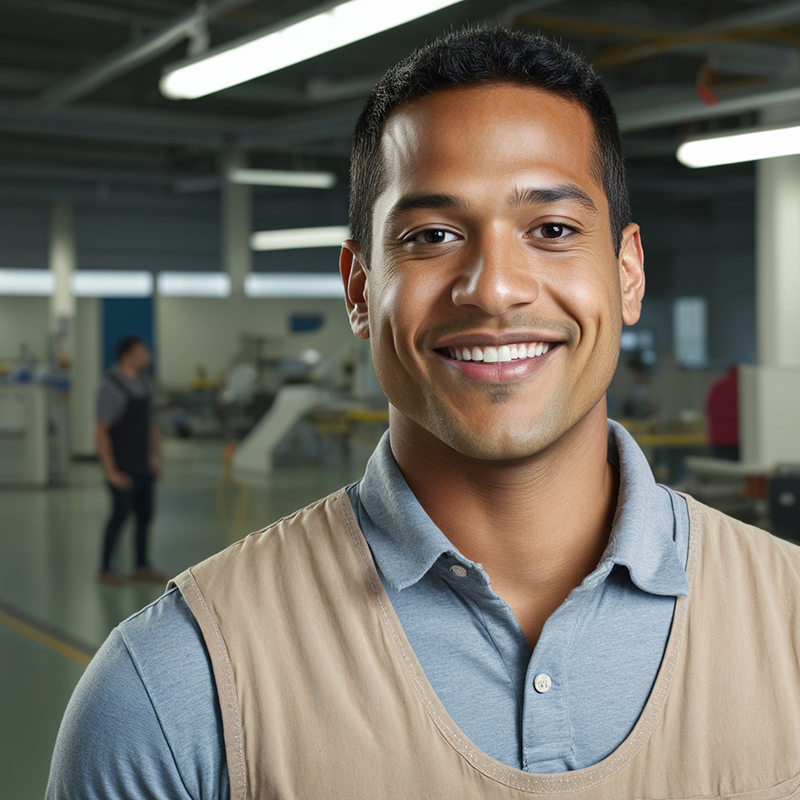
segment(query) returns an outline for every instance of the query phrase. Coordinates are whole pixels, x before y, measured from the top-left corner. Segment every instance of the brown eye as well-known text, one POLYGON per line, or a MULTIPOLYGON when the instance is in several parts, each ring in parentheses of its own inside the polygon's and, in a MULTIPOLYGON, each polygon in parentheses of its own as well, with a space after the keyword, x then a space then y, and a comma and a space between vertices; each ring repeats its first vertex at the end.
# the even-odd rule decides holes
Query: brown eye
POLYGON ((531 231, 532 238, 540 239, 555 240, 565 239, 577 231, 576 229, 563 223, 553 222, 542 224, 531 231))
POLYGON ((456 240, 456 235, 446 230, 440 229, 427 229, 420 232, 413 237, 414 242, 415 241, 433 245, 448 243, 456 240))
POLYGON ((566 232, 567 228, 563 225, 554 223, 541 226, 542 238, 555 239, 562 237, 566 232))

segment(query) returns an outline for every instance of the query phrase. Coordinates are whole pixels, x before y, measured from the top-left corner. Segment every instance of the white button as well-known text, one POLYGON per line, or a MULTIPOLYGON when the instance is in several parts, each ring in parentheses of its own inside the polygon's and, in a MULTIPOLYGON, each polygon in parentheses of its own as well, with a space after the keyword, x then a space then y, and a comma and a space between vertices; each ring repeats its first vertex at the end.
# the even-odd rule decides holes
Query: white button
POLYGON ((460 565, 454 565, 450 567, 450 571, 455 577, 462 578, 466 577, 468 573, 466 568, 460 565))
POLYGON ((539 693, 545 693, 549 691, 552 685, 551 677, 543 672, 535 677, 533 683, 535 690, 539 693))

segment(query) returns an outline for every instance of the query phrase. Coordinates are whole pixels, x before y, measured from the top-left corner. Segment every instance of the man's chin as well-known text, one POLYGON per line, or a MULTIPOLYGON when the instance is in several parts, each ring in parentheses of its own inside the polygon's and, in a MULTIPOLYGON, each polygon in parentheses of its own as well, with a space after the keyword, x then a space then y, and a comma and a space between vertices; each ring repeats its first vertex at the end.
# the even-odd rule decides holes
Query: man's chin
POLYGON ((434 432, 436 436, 460 454, 471 459, 487 461, 517 461, 534 457, 550 447, 559 437, 558 426, 538 421, 523 425, 470 429, 448 424, 446 431, 434 432))

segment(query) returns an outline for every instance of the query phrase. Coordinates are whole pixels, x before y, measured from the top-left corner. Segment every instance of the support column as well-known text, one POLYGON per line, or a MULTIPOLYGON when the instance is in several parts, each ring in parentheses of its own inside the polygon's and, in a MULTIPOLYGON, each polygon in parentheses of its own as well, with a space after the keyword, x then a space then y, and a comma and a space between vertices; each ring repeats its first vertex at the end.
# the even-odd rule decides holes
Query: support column
POLYGON ((231 169, 247 167, 248 161, 246 152, 237 147, 229 149, 222 157, 221 223, 222 227, 222 254, 223 270, 229 274, 231 281, 231 294, 235 297, 244 296, 244 277, 251 271, 252 255, 249 242, 252 230, 252 187, 231 183, 227 177, 231 169))
MULTIPOLYGON (((742 367, 740 374, 740 434, 743 461, 758 463, 768 467, 784 462, 800 463, 800 416, 797 412, 797 401, 800 396, 800 155, 760 161, 756 165, 756 322, 758 366, 742 367)), ((800 121, 800 106, 770 108, 761 119, 767 125, 800 121)))
POLYGON ((58 333, 65 323, 69 323, 75 315, 75 301, 72 291, 72 277, 76 264, 75 225, 75 213, 72 204, 57 202, 52 205, 50 222, 49 267, 55 277, 55 286, 50 305, 51 333, 58 333))

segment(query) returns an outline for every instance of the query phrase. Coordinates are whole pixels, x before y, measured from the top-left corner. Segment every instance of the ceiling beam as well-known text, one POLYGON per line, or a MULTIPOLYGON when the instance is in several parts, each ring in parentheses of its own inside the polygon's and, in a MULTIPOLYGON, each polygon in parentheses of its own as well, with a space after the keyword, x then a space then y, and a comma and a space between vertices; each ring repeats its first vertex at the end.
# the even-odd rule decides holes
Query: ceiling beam
POLYGON ((91 92, 114 79, 150 61, 185 39, 199 25, 203 25, 212 18, 253 0, 217 0, 207 6, 200 5, 138 41, 133 42, 99 61, 84 68, 53 85, 39 95, 38 106, 44 109, 52 109, 62 106, 91 92))

